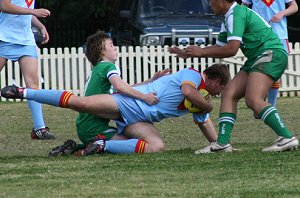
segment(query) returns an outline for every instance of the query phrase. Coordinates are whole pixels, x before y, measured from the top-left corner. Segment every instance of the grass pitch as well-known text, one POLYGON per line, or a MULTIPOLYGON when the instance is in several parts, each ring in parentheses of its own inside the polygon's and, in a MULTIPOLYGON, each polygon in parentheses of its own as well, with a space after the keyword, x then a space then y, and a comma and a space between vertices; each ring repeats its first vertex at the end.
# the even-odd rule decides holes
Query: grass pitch
MULTIPOLYGON (((161 131, 166 144, 167 151, 163 153, 136 155, 123 155, 105 154, 100 156, 74 157, 62 157, 50 158, 46 155, 52 148, 71 138, 78 141, 75 131, 75 120, 77 113, 72 111, 48 106, 44 106, 44 113, 47 124, 58 137, 55 141, 42 141, 30 140, 30 132, 32 127, 30 114, 25 102, 14 103, 0 102, 0 114, 1 118, 0 127, 0 197, 122 197, 126 198, 137 197, 241 197, 300 197, 300 151, 277 153, 262 153, 261 149, 271 144, 276 137, 272 131, 260 121, 253 118, 251 111, 247 109, 243 101, 241 100, 238 111, 238 118, 232 136, 232 144, 243 151, 239 152, 199 155, 193 155, 194 150, 207 146, 207 142, 197 127, 193 124, 191 114, 180 118, 168 119, 154 125, 161 131)), ((291 131, 299 135, 300 97, 292 98, 279 98, 277 107, 285 123, 291 131)), ((217 123, 219 102, 218 98, 215 102, 215 109, 212 114, 212 120, 217 123)))

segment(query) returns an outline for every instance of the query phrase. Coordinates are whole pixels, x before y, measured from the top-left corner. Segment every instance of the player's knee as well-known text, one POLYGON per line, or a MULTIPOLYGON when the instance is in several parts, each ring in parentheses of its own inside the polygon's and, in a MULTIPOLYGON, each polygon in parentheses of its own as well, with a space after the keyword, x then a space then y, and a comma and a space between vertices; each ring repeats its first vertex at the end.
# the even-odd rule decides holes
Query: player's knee
POLYGON ((77 97, 72 97, 72 100, 69 101, 69 105, 73 108, 71 109, 74 109, 79 112, 86 112, 84 111, 88 108, 89 104, 86 102, 85 102, 84 98, 80 97, 79 97, 75 96, 77 97))
POLYGON ((259 102, 258 98, 250 96, 247 96, 246 94, 245 98, 245 102, 248 108, 253 109, 254 109, 255 105, 259 102))
POLYGON ((163 152, 165 149, 165 144, 161 141, 155 145, 155 152, 163 152))
POLYGON ((153 153, 159 152, 163 152, 165 149, 165 145, 162 140, 157 140, 155 141, 149 142, 147 145, 147 147, 146 152, 153 153))

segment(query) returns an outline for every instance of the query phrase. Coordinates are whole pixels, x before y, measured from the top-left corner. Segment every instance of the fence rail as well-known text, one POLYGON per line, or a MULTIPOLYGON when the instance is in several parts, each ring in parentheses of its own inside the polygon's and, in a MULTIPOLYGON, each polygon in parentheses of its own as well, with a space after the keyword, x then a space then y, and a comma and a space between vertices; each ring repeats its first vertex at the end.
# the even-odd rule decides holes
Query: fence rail
MULTIPOLYGON (((216 62, 222 62, 229 65, 231 75, 234 76, 240 69, 246 59, 240 50, 235 57, 221 59, 205 58, 190 58, 185 60, 178 58, 167 51, 167 46, 159 47, 123 47, 119 48, 119 58, 116 63, 120 67, 123 79, 130 84, 138 83, 148 79, 156 72, 162 69, 169 68, 174 72, 184 68, 191 67, 201 71, 216 62)), ((52 48, 49 50, 45 48, 39 51, 39 66, 40 88, 51 89, 62 89, 70 91, 78 95, 83 95, 85 81, 90 73, 91 66, 85 56, 82 48, 52 48)), ((300 96, 300 46, 297 42, 293 47, 288 59, 288 66, 281 79, 280 96, 284 97, 291 96, 300 96)), ((18 63, 8 61, 7 65, 0 74, 0 79, 1 87, 11 84, 15 84, 19 86, 25 86, 18 63)), ((6 100, 2 98, 0 100, 6 100)))

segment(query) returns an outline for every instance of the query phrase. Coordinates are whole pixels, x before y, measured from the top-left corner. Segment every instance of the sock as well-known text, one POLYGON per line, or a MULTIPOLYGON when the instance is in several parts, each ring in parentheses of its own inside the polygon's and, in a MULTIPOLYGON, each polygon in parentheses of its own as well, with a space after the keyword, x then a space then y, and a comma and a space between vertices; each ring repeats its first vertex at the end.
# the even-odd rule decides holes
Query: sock
POLYGON ((77 143, 79 144, 76 144, 76 148, 72 151, 72 154, 75 153, 75 152, 85 148, 86 146, 86 144, 81 143, 77 143))
POLYGON ((73 94, 70 92, 58 90, 46 90, 40 89, 42 90, 36 90, 28 88, 26 88, 24 92, 24 98, 25 98, 29 100, 33 100, 40 103, 44 103, 49 105, 62 107, 67 108, 68 108, 68 102, 70 98, 73 94))
POLYGON ((280 84, 279 82, 275 82, 272 87, 272 88, 269 89, 268 94, 268 101, 271 105, 275 107, 276 105, 277 98, 279 91, 280 84))
POLYGON ((30 109, 33 122, 34 126, 34 130, 39 130, 37 129, 45 128, 45 125, 43 117, 42 106, 41 104, 32 100, 28 100, 27 102, 29 109, 30 109))
POLYGON ((233 127, 234 124, 236 120, 236 115, 232 113, 220 113, 219 118, 219 130, 217 142, 220 144, 227 144, 230 142, 231 134, 233 127))
POLYGON ((259 116, 263 122, 269 126, 269 127, 275 131, 278 136, 281 136, 285 138, 291 138, 292 136, 291 132, 287 129, 282 120, 279 114, 275 108, 276 107, 270 106, 265 107, 259 114, 259 116))
POLYGON ((140 153, 140 154, 144 153, 145 146, 146 142, 142 140, 136 139, 131 139, 127 140, 112 140, 106 141, 105 146, 105 151, 110 153, 121 154, 121 153, 123 154, 140 153))

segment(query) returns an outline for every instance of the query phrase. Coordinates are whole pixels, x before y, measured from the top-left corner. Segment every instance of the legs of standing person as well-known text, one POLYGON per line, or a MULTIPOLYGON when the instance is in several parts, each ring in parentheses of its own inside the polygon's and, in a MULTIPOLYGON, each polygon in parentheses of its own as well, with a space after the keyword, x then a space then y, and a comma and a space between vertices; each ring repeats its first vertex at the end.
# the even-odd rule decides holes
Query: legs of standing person
POLYGON ((279 94, 280 80, 276 81, 278 82, 273 83, 272 87, 268 90, 268 101, 267 99, 268 103, 269 103, 274 107, 276 107, 278 92, 279 94))
POLYGON ((219 130, 218 136, 217 143, 221 145, 226 145, 230 143, 230 141, 232 130, 236 120, 237 110, 237 104, 240 99, 245 95, 245 91, 247 82, 248 74, 244 71, 240 71, 240 72, 236 74, 234 78, 229 82, 223 91, 221 95, 221 104, 219 118, 219 126, 218 130, 219 130))
MULTIPOLYGON (((22 73, 23 74, 25 83, 27 88, 37 89, 39 88, 38 69, 38 63, 36 58, 31 57, 27 56, 24 56, 20 58, 19 62, 22 73)), ((42 105, 39 103, 32 100, 28 100, 27 103, 32 115, 33 122, 34 126, 34 130, 37 130, 41 128, 45 128, 46 127, 43 119, 42 105)))
POLYGON ((271 77, 259 72, 253 72, 249 74, 249 75, 246 94, 245 97, 247 106, 254 111, 254 113, 260 117, 268 126, 274 130, 277 135, 286 138, 292 138, 292 134, 291 133, 284 124, 279 114, 276 109, 267 102, 264 99, 268 90, 272 85, 273 84, 273 80, 271 77), (261 86, 257 86, 258 83, 261 86), (255 82, 255 85, 254 83, 250 82, 255 82))
MULTIPOLYGON (((54 134, 53 134, 49 132, 49 128, 45 126, 43 118, 41 104, 39 104, 33 101, 28 101, 28 105, 30 110, 31 111, 34 125, 33 129, 31 133, 31 138, 34 139, 53 139, 55 138, 54 134)), ((19 62, 21 69, 23 73, 25 82, 28 87, 37 88, 38 88, 37 64, 37 59, 34 58, 29 56, 25 56, 21 58, 20 58, 19 62)), ((1 71, 6 64, 7 62, 7 59, 0 57, 0 69, 1 71)))
MULTIPOLYGON (((268 91, 268 102, 274 107, 276 107, 278 92, 279 94, 280 80, 279 80, 275 82, 274 82, 272 86, 268 91)), ((289 54, 290 52, 289 42, 288 39, 281 39, 281 43, 282 43, 287 53, 289 54)))

